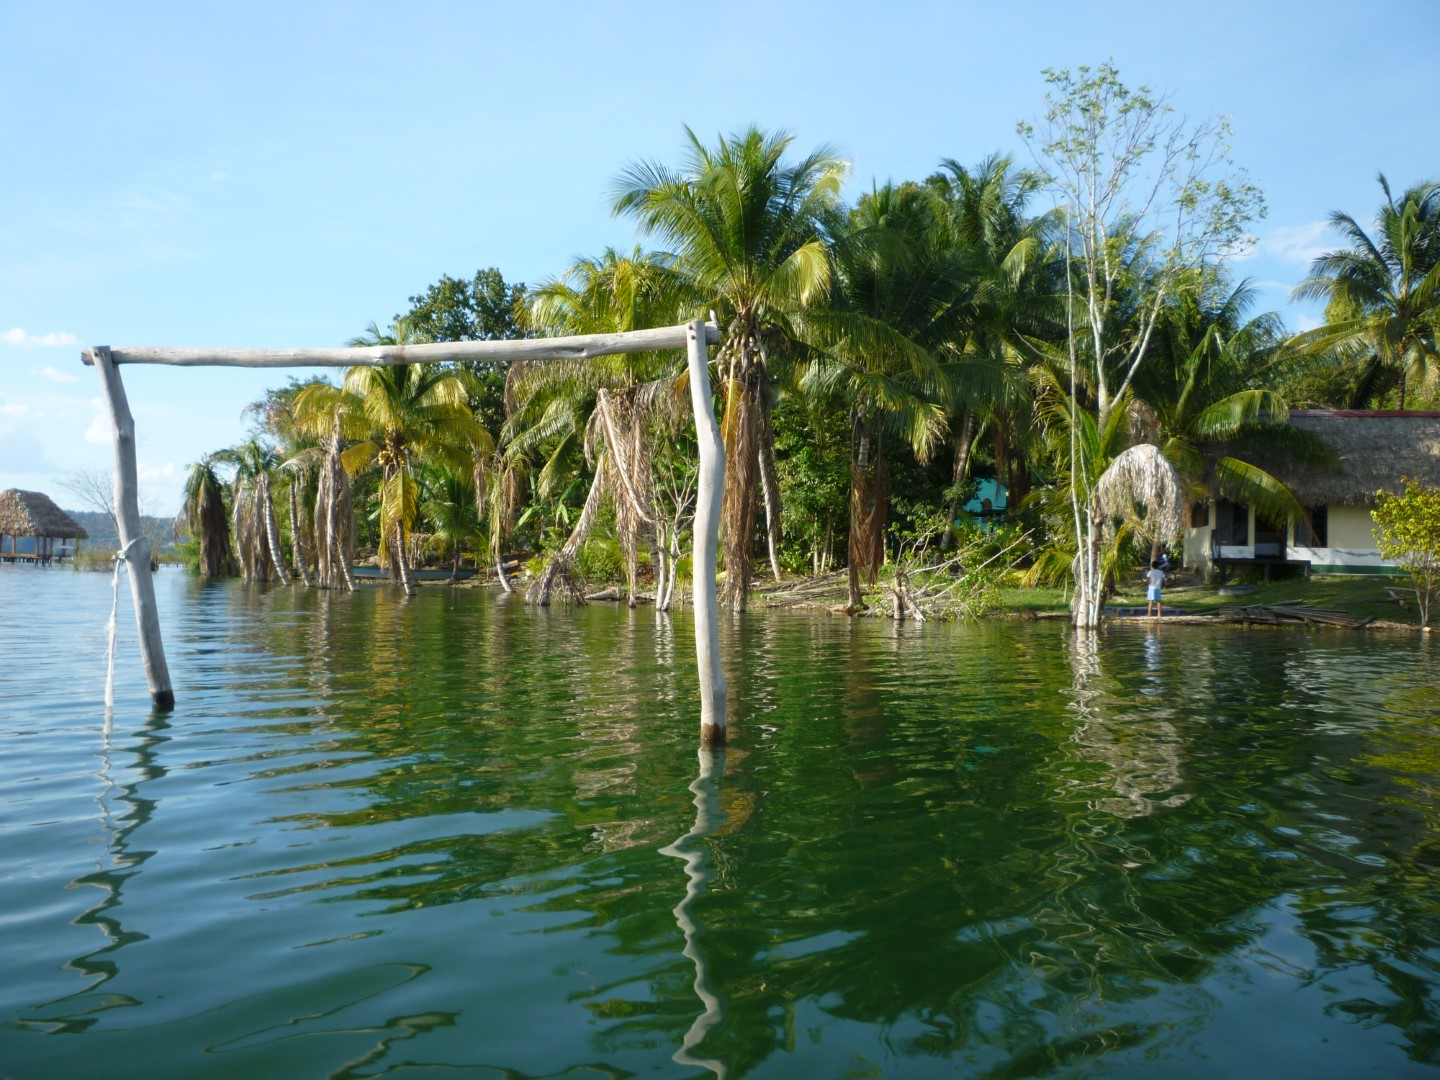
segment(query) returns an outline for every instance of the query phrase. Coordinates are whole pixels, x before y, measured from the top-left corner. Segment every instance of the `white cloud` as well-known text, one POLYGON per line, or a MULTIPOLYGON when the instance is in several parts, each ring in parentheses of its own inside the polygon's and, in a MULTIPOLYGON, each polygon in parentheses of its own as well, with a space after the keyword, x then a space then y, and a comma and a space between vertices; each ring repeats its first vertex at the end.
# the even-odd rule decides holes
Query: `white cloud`
POLYGON ((89 425, 83 435, 84 442, 95 445, 110 446, 113 441, 113 429, 111 419, 107 408, 99 397, 91 398, 92 417, 89 425))
POLYGON ((79 376, 73 373, 63 372, 51 366, 47 366, 40 371, 40 375, 44 378, 52 382, 67 384, 75 383, 79 381, 79 376))
POLYGON ((0 332, 0 341, 6 344, 27 347, 41 346, 45 347, 72 346, 79 344, 78 340, 74 335, 67 332, 54 332, 42 334, 32 334, 19 326, 0 332))
POLYGON ((140 483, 144 485, 172 485, 178 483, 181 479, 181 469, 172 461, 159 466, 152 466, 143 464, 137 465, 137 476, 140 483))
POLYGON ((29 415, 31 410, 27 405, 16 402, 0 402, 0 416, 13 417, 21 417, 29 415))
MULTIPOLYGON (((0 426, 0 462, 8 473, 49 473, 54 471, 55 465, 48 460, 37 436, 26 424, 10 429, 0 426)), ((0 487, 9 487, 10 483, 0 483, 0 487)))
POLYGON ((1308 267, 1313 260, 1336 247, 1334 240, 1328 236, 1329 222, 1323 220, 1288 226, 1279 226, 1269 229, 1260 239, 1256 249, 1256 254, 1263 254, 1285 262, 1308 267))
POLYGON ((1302 313, 1295 313, 1292 317, 1298 333, 1302 333, 1318 328, 1322 323, 1322 319, 1302 313))

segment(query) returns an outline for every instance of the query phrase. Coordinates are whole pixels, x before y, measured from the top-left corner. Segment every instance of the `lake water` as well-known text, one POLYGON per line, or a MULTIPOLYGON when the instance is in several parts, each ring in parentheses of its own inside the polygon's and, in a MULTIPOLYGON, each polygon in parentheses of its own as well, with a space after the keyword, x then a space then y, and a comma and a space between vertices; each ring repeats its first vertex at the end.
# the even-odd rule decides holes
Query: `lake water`
POLYGON ((1093 645, 1055 622, 943 626, 753 613, 725 626, 733 744, 722 754, 700 755, 690 616, 607 606, 536 611, 481 590, 365 588, 353 596, 157 577, 177 709, 150 713, 123 582, 115 708, 108 724, 103 699, 110 576, 6 566, 0 585, 0 1077, 443 1077, 1408 1076, 1440 1062, 1440 680, 1430 640, 1357 634, 1116 627, 1093 645))

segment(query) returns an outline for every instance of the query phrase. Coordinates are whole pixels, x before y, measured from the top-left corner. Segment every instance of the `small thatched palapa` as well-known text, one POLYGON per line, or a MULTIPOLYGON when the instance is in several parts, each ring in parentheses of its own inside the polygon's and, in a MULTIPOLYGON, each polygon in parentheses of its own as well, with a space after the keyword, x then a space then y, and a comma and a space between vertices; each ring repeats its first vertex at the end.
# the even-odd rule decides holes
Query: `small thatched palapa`
POLYGON ((89 534, 44 493, 10 489, 0 493, 0 535, 68 539, 85 539, 89 534))
POLYGON ((1304 506, 1343 505, 1373 507, 1377 490, 1402 492, 1406 478, 1430 487, 1440 487, 1440 412, 1407 410, 1303 410, 1289 413, 1290 425, 1316 436, 1335 452, 1335 465, 1303 465, 1290 461, 1268 460, 1253 454, 1248 459, 1286 484, 1304 506))

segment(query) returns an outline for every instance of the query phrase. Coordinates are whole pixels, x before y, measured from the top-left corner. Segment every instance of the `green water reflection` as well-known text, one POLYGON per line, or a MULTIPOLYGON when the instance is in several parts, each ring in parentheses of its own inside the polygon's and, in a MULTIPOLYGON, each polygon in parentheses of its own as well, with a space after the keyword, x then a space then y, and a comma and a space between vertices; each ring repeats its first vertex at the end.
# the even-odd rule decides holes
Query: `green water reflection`
MULTIPOLYGON (((1420 1071, 1440 1060, 1436 677, 1428 642, 1350 636, 1250 634, 1172 627, 1077 637, 1057 625, 899 626, 877 621, 749 615, 725 628, 734 743, 723 755, 697 754, 690 622, 606 607, 535 612, 482 592, 365 590, 351 597, 160 578, 179 707, 164 719, 147 713, 139 673, 122 673, 112 735, 88 683, 57 694, 47 663, 0 678, 7 785, 5 914, 22 946, 0 1001, 0 1076, 375 1076, 432 1070, 486 1076, 1342 1075, 1420 1071)), ((57 626, 93 601, 83 581, 0 578, 4 599, 51 609, 57 626)))

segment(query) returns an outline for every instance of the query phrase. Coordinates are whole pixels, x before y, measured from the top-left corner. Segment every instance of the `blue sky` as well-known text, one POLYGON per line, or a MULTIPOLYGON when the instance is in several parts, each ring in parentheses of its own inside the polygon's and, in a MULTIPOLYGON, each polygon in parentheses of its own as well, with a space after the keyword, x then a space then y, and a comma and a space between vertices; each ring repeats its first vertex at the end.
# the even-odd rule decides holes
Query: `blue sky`
MULTIPOLYGON (((606 194, 616 173, 637 157, 678 162, 684 123, 706 137, 754 124, 793 132, 801 149, 829 142, 853 161, 852 196, 876 181, 924 178, 944 156, 971 163, 998 149, 1026 160, 1014 124, 1041 111, 1044 69, 1115 60, 1126 83, 1168 90, 1181 111, 1232 115, 1235 158, 1264 190, 1270 206, 1255 253, 1236 270, 1262 284, 1261 302, 1299 328, 1315 313, 1288 306, 1288 291, 1327 242, 1323 221, 1336 208, 1368 222, 1379 200, 1378 170, 1399 187, 1440 174, 1440 116, 1432 104, 1440 6, 1435 0, 1048 3, 626 3, 386 3, 0 3, 0 279, 0 486, 37 489, 78 507, 61 481, 76 470, 109 470, 112 456, 94 374, 78 362, 82 345, 332 346, 399 311, 432 280, 495 265, 512 281, 557 275, 576 256, 635 242, 631 224, 609 217, 606 194)), ((121 370, 137 420, 142 487, 153 513, 174 513, 187 464, 244 436, 241 408, 284 377, 271 373, 126 367, 121 370)))

